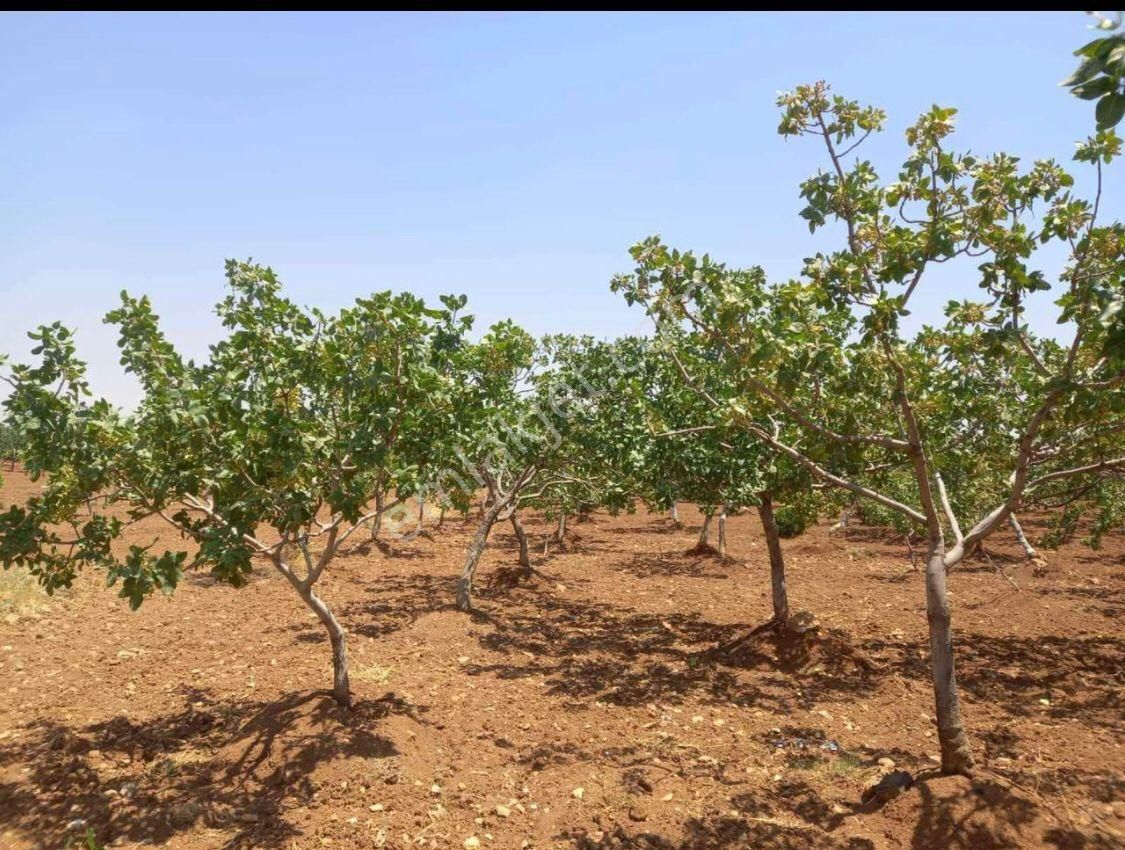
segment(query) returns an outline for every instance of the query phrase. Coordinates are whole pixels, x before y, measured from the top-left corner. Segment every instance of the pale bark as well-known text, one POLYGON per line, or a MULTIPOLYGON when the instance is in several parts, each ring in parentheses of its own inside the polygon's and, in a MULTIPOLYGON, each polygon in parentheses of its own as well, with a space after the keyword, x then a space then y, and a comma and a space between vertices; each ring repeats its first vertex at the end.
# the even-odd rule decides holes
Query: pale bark
POLYGON ((488 508, 482 511, 482 519, 477 531, 469 545, 464 566, 456 588, 456 606, 459 610, 467 612, 472 610, 471 595, 474 574, 493 526, 505 511, 510 511, 505 518, 514 517, 519 500, 520 491, 532 478, 538 470, 536 464, 530 464, 518 475, 506 491, 502 491, 495 477, 484 466, 479 468, 488 488, 488 495, 484 504, 488 508))
POLYGON ((459 610, 467 612, 472 610, 471 598, 474 574, 482 554, 486 546, 488 537, 495 523, 505 508, 505 504, 499 500, 494 500, 490 507, 485 511, 477 531, 471 541, 467 551, 466 558, 456 591, 456 606, 459 610))
MULTIPOLYGON (((1084 467, 1052 473, 1028 483, 1028 477, 1037 435, 1065 390, 1060 386, 1052 390, 1032 416, 1020 438, 1016 460, 1009 484, 1009 494, 1005 502, 994 509, 973 527, 945 556, 946 567, 951 568, 961 561, 966 553, 970 551, 1012 513, 1025 492, 1047 480, 1088 471, 1094 467, 1084 467)), ((1070 357, 1074 356, 1078 341, 1076 336, 1070 357)), ((1067 373, 1071 365, 1068 361, 1067 373)))
POLYGON ((288 564, 275 557, 274 564, 291 584, 305 603, 317 616, 328 633, 332 650, 333 672, 333 683, 332 694, 338 704, 344 707, 351 707, 351 698, 346 643, 346 632, 327 605, 313 590, 312 581, 300 579, 288 564))
POLYGON ((512 512, 510 519, 519 547, 519 565, 529 570, 531 566, 529 554, 528 539, 517 512, 512 512))
POLYGON ((384 510, 384 495, 381 489, 376 489, 375 496, 375 515, 372 521, 370 540, 375 542, 381 529, 384 510))
POLYGON ((333 696, 341 706, 350 707, 351 698, 346 645, 346 635, 341 625, 329 608, 310 588, 304 598, 306 603, 317 615, 329 634, 332 651, 333 669, 333 696))
POLYGON ((703 524, 701 528, 697 545, 701 548, 709 544, 710 525, 712 520, 712 514, 710 513, 705 514, 703 524))
POLYGON ((780 537, 773 511, 772 497, 764 493, 760 498, 758 509, 767 545, 770 565, 771 589, 773 612, 773 620, 778 623, 785 623, 789 618, 789 607, 787 593, 784 560, 780 542, 780 537))
POLYGON ((1024 532, 1021 525, 1014 513, 1008 515, 1008 522, 1017 540, 1028 558, 1036 561, 1040 560, 1039 554, 1029 541, 1024 532))
POLYGON ((678 524, 679 524, 680 520, 677 503, 674 499, 671 503, 669 515, 672 522, 678 524))
POLYGON ((940 534, 929 538, 926 568, 926 597, 930 642, 932 672, 942 772, 948 774, 967 774, 973 765, 973 758, 961 718, 958 689, 956 680, 951 625, 951 610, 946 586, 945 547, 940 534))
POLYGON ((844 508, 841 513, 838 522, 833 525, 829 528, 829 534, 835 534, 836 532, 846 528, 849 526, 851 512, 849 508, 844 508))
MULTIPOLYGON (((909 440, 909 454, 914 470, 927 528, 926 600, 931 652, 931 662, 942 771, 947 774, 967 774, 973 766, 973 757, 961 718, 955 671, 951 621, 951 611, 946 584, 947 561, 943 533, 930 481, 930 465, 925 455, 920 430, 906 388, 905 372, 886 345, 887 355, 897 374, 896 399, 909 440)), ((966 539, 953 517, 950 521, 957 538, 954 548, 959 554, 965 550, 966 539)), ((936 477, 939 495, 946 504, 942 480, 939 473, 936 477)))
POLYGON ((721 559, 726 557, 726 545, 727 541, 726 534, 726 526, 727 516, 726 505, 721 507, 718 518, 718 554, 721 559))
POLYGON ((942 476, 939 472, 935 472, 934 476, 940 498, 942 507, 956 542, 960 543, 964 538, 959 522, 951 506, 942 476))

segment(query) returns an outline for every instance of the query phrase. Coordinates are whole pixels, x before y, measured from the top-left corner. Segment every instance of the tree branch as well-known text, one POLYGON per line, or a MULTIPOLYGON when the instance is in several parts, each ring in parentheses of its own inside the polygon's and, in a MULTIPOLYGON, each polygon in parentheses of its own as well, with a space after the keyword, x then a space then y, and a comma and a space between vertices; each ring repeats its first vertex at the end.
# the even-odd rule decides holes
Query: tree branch
POLYGON ((1116 469, 1125 465, 1125 456, 1122 456, 1079 467, 1055 471, 1039 477, 1027 483, 1024 494, 1043 484, 1053 480, 1109 469, 1116 469))
POLYGON ((935 472, 935 478, 942 507, 946 517, 949 523, 957 543, 962 542, 964 538, 957 519, 951 507, 944 482, 940 472, 935 472))

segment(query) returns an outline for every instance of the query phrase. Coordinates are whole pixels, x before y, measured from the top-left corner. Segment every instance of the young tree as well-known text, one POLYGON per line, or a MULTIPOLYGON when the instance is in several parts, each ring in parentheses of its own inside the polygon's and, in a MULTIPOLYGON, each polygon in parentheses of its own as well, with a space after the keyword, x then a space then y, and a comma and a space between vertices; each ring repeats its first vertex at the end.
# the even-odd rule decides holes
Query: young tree
POLYGON ((635 418, 636 410, 625 401, 625 388, 643 366, 644 341, 631 337, 605 342, 588 336, 554 335, 543 340, 548 363, 536 381, 536 406, 553 412, 560 443, 551 455, 548 476, 549 486, 528 503, 541 509, 546 517, 556 521, 556 529, 546 542, 567 548, 567 518, 583 519, 600 507, 614 513, 633 508, 628 477, 622 473, 623 455, 631 444, 630 438, 644 422, 635 418))
POLYGON ((597 360, 587 356, 586 370, 602 389, 596 409, 595 427, 582 430, 594 439, 574 441, 582 447, 576 454, 619 480, 617 500, 639 497, 652 508, 664 509, 666 494, 673 491, 701 506, 705 517, 697 547, 707 546, 711 517, 718 515, 718 555, 726 557, 725 515, 755 505, 762 521, 769 555, 774 615, 768 625, 781 627, 789 621, 789 607, 780 537, 798 535, 815 517, 822 499, 809 488, 810 477, 803 468, 780 456, 738 427, 732 427, 708 401, 730 393, 730 383, 711 341, 697 333, 686 333, 674 322, 660 321, 656 340, 628 338, 617 342, 611 349, 612 368, 599 371, 589 365, 597 360), (782 530, 774 516, 774 501, 781 501, 782 530), (685 384, 684 375, 690 372, 698 383, 685 384))
POLYGON ((478 528, 470 542, 455 594, 458 610, 470 611, 474 575, 492 530, 498 521, 511 521, 521 547, 521 561, 526 553, 526 537, 516 514, 522 494, 541 469, 541 456, 551 447, 538 423, 527 416, 526 384, 541 358, 535 339, 508 320, 494 325, 479 343, 463 347, 450 362, 455 389, 453 405, 457 427, 450 435, 457 461, 445 465, 431 484, 439 499, 455 501, 467 507, 474 493, 483 488, 487 491, 478 528))
POLYGON ((465 388, 488 387, 479 397, 471 393, 463 415, 463 449, 457 453, 465 460, 464 468, 488 492, 481 521, 469 547, 457 590, 457 607, 470 611, 473 577, 493 525, 498 521, 514 521, 521 552, 521 565, 530 573, 525 537, 516 512, 524 505, 544 507, 562 517, 581 508, 608 507, 613 510, 626 507, 628 501, 611 467, 597 463, 604 454, 609 432, 597 412, 610 376, 626 364, 616 361, 616 344, 566 336, 549 337, 537 343, 509 323, 494 329, 475 349, 467 352, 459 383, 465 388))
MULTIPOLYGON (((820 481, 887 509, 926 533, 926 594, 937 721, 943 771, 966 772, 974 763, 960 713, 946 573, 1024 503, 1052 483, 1120 468, 1125 459, 1106 452, 1105 436, 1121 429, 1121 394, 1113 391, 1125 381, 1122 354, 1103 316, 1121 290, 1125 231, 1119 223, 1099 224, 1099 205, 1073 197, 1070 176, 1049 159, 1022 171, 1014 158, 1003 154, 982 159, 948 149, 955 110, 935 107, 907 130, 908 155, 895 182, 882 184, 872 163, 851 156, 869 134, 882 128, 884 113, 831 94, 822 82, 781 95, 781 135, 813 137, 823 147, 828 168, 802 184, 803 216, 813 231, 835 222, 842 237, 840 248, 808 259, 801 281, 768 287, 760 270, 740 271, 648 240, 632 249, 638 271, 615 284, 650 309, 678 317, 714 341, 743 400, 712 399, 710 404, 765 444, 800 465, 820 481), (989 427, 980 439, 964 413, 973 401, 959 387, 958 348, 984 352, 998 370, 1020 376, 1021 396, 1007 400, 1017 426, 1004 431, 1003 476, 966 477, 960 484, 980 490, 962 504, 990 504, 963 527, 943 477, 951 439, 993 441, 1001 430, 989 427), (932 358, 905 333, 902 321, 919 287, 939 285, 933 270, 942 263, 966 264, 975 262, 983 300, 949 304, 932 358), (1026 302, 1052 285, 1035 263, 1039 246, 1058 246, 1069 258, 1058 279, 1057 315, 1073 332, 1057 345, 1040 345, 1026 324, 1026 302), (828 374, 836 390, 855 387, 827 410, 816 404, 815 387, 828 374), (792 319, 769 307, 778 298, 808 304, 808 316, 792 319), (770 429, 754 413, 763 404, 782 427, 770 429), (1065 442, 1049 440, 1058 422, 1073 436, 1065 442), (893 477, 907 494, 901 497, 882 486, 893 477), (867 461, 859 466, 839 459, 857 451, 867 461), (845 346, 837 331, 841 319, 851 323, 845 346)), ((1116 157, 1121 144, 1112 131, 1102 131, 1079 147, 1077 160, 1094 164, 1100 200, 1102 165, 1116 157)))
POLYGON ((269 268, 231 261, 226 265, 230 294, 216 309, 230 335, 212 347, 209 360, 197 364, 180 356, 162 333, 149 301, 122 294, 122 304, 106 318, 120 327, 121 363, 139 378, 145 394, 135 414, 124 416, 103 400, 90 402, 83 364, 76 356, 72 334, 57 323, 34 334, 39 365, 12 368, 7 410, 25 447, 26 466, 32 477, 48 476, 45 492, 0 516, 0 563, 26 565, 48 590, 70 585, 82 565, 101 566, 135 609, 157 588, 171 593, 185 568, 189 551, 166 551, 158 556, 134 544, 122 558, 113 544, 127 524, 158 516, 195 544, 192 566, 207 565, 219 580, 241 587, 257 558, 272 564, 324 626, 333 649, 333 695, 342 706, 350 703, 345 631, 315 587, 347 539, 378 514, 370 505, 375 491, 389 485, 406 492, 419 481, 419 463, 433 434, 428 423, 449 396, 449 380, 434 366, 434 339, 459 330, 448 310, 430 310, 414 296, 377 293, 332 317, 300 308, 280 295, 280 283, 269 268))
MULTIPOLYGON (((19 455, 19 441, 18 436, 14 428, 9 424, 5 422, 0 422, 0 461, 4 461, 8 463, 11 471, 14 471, 19 455)), ((1 366, 4 359, 0 359, 1 366)))
MULTIPOLYGON (((657 324, 660 368, 664 371, 659 390, 651 395, 649 404, 663 427, 657 436, 673 438, 675 452, 686 458, 691 474, 676 486, 704 508, 706 532, 706 505, 720 505, 719 555, 727 554, 722 527, 725 511, 755 506, 763 529, 769 562, 773 616, 766 626, 785 628, 790 618, 784 559, 780 539, 798 535, 814 522, 825 500, 811 487, 812 479, 803 467, 775 451, 738 425, 733 426, 722 414, 725 406, 741 404, 744 417, 756 417, 763 428, 778 428, 778 423, 769 419, 769 411, 759 404, 755 410, 745 405, 745 398, 730 381, 723 354, 709 337, 696 331, 685 333, 671 317, 664 316, 657 324)), ((791 319, 797 318, 796 306, 780 298, 770 306, 791 319)), ((700 546, 707 543, 701 532, 700 546)))
POLYGON ((701 397, 683 382, 675 364, 690 363, 698 379, 718 392, 723 381, 713 368, 712 354, 698 335, 681 334, 666 326, 648 353, 653 362, 645 384, 634 384, 641 393, 650 430, 645 462, 635 471, 643 483, 640 489, 659 498, 663 492, 674 491, 682 500, 696 504, 704 518, 695 547, 688 551, 714 552, 721 558, 726 558, 726 518, 755 503, 761 487, 763 451, 749 435, 725 426, 701 397), (717 547, 711 547, 711 526, 717 518, 717 547))

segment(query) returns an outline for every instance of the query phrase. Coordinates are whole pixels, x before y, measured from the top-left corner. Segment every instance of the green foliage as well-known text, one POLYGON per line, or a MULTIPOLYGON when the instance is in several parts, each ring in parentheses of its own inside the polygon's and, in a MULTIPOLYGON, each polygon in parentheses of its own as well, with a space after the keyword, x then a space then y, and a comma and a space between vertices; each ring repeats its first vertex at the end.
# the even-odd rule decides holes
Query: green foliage
POLYGON ((820 504, 811 490, 800 494, 791 496, 786 503, 775 507, 774 514, 780 537, 785 538, 793 538, 801 535, 811 526, 815 524, 818 516, 820 504))
MULTIPOLYGON (((882 128, 883 111, 830 94, 826 83, 815 83, 779 96, 782 136, 809 136, 823 146, 829 167, 802 184, 803 216, 813 231, 838 224, 843 244, 807 259, 800 280, 770 284, 760 268, 739 269, 666 246, 655 236, 633 247, 636 270, 612 282, 629 302, 644 305, 672 350, 699 348, 681 357, 683 383, 710 409, 687 412, 685 423, 742 429, 802 472, 868 500, 904 531, 953 527, 939 504, 937 474, 948 489, 952 513, 967 518, 988 517, 974 533, 987 535, 1018 503, 1054 492, 1057 481, 1090 464, 1098 481, 1121 474, 1110 435, 1119 434, 1122 418, 1121 381, 1123 226, 1098 222, 1098 206, 1072 194, 1073 178, 1052 159, 1025 165, 1005 153, 983 158, 951 149, 956 110, 935 105, 906 130, 907 154, 893 182, 882 182, 874 163, 852 156, 868 135, 882 128), (900 325, 918 288, 938 286, 927 272, 947 262, 976 277, 982 296, 977 300, 953 302, 917 334, 906 336, 900 325), (1026 323, 1026 304, 1052 291, 1058 320, 1078 329, 1066 346, 1033 336, 1026 323), (1066 252, 1068 260, 1053 282, 1042 268, 1051 250, 1066 252)), ((1094 165, 1101 196, 1102 170, 1120 154, 1120 141, 1110 129, 1080 144, 1076 160, 1094 165)))
MULTIPOLYGON (((1125 114, 1125 35, 1117 33, 1093 40, 1074 52, 1081 62, 1074 73, 1062 83, 1074 95, 1084 100, 1097 100, 1095 114, 1098 131, 1111 129, 1117 125, 1125 114)), ((1120 25, 1120 12, 1113 18, 1099 17, 1098 28, 1102 30, 1114 30, 1120 25)))
POLYGON ((430 309, 414 296, 377 293, 330 317, 287 301, 272 269, 233 261, 226 265, 230 293, 216 309, 229 335, 213 347, 206 363, 187 362, 166 339, 148 299, 122 293, 120 306, 106 317, 120 329, 121 364, 139 379, 145 394, 136 412, 126 417, 103 400, 91 400, 71 332, 57 323, 32 333, 38 364, 11 368, 13 391, 3 405, 23 446, 25 464, 32 477, 48 476, 43 493, 0 515, 0 562, 27 566, 49 591, 70 585, 83 565, 99 565, 134 608, 155 590, 172 591, 188 563, 188 551, 156 553, 134 545, 122 557, 112 545, 126 526, 154 515, 174 525, 195 545, 191 566, 208 566, 217 579, 236 586, 244 584, 256 555, 280 556, 287 546, 303 549, 318 536, 330 541, 362 518, 377 488, 410 492, 422 482, 452 408, 452 379, 446 364, 470 322, 454 315, 464 300, 449 299, 444 309, 430 309))
POLYGON ((5 422, 0 422, 0 461, 5 461, 14 462, 18 459, 20 446, 18 436, 15 429, 9 424, 5 422))

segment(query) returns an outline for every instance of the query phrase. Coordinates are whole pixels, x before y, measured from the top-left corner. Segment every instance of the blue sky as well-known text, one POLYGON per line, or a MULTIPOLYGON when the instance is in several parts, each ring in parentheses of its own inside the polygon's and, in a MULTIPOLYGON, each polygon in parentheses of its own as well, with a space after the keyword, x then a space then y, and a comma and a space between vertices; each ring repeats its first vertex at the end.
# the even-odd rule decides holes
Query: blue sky
MULTIPOLYGON (((569 331, 608 336, 637 331, 643 319, 607 290, 611 274, 629 269, 628 246, 651 233, 738 264, 763 264, 774 278, 792 276, 815 247, 798 215, 797 185, 821 164, 812 142, 777 137, 776 93, 802 82, 827 78, 838 92, 887 108, 890 128, 867 152, 890 178, 903 149, 902 130, 933 102, 960 107, 958 143, 981 154, 1003 149, 1023 157, 1071 159, 1074 141, 1092 131, 1092 108, 1056 86, 1073 68, 1072 50, 1091 37, 1084 15, 1072 12, 987 15, 498 15, 3 15, 0 26, 0 351, 26 356, 26 330, 58 318, 78 329, 95 390, 126 406, 136 401, 136 386, 117 366, 113 331, 100 323, 122 288, 151 296, 175 344, 198 356, 219 333, 210 309, 222 294, 224 257, 252 257, 277 269, 295 300, 332 309, 375 289, 408 289, 429 298, 444 292, 465 292, 481 326, 509 316, 536 333, 569 331)), ((915 299, 919 315, 976 291, 970 274, 950 273, 915 299)), ((1125 181, 1111 170, 1105 211, 1119 217, 1125 181)), ((1045 311, 1034 319, 1049 332, 1045 311)))

